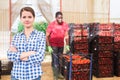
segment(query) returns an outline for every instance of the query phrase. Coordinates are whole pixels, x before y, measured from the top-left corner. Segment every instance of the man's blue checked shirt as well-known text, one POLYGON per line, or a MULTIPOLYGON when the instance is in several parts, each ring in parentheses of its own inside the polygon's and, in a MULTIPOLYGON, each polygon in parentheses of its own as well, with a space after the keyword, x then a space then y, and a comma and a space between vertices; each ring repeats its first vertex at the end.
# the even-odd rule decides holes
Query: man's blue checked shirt
POLYGON ((46 41, 45 34, 42 32, 35 30, 29 35, 31 36, 27 39, 29 40, 27 40, 25 35, 24 32, 19 33, 14 36, 12 42, 11 41, 11 46, 13 46, 17 48, 18 52, 12 52, 8 50, 7 55, 9 60, 13 62, 13 68, 11 72, 11 75, 15 77, 16 79, 21 80, 31 80, 35 79, 42 74, 41 66, 41 62, 43 61, 46 45, 46 41), (27 52, 30 51, 35 51, 36 53, 30 56, 29 56, 27 61, 24 61, 20 60, 20 54, 23 52, 27 52))

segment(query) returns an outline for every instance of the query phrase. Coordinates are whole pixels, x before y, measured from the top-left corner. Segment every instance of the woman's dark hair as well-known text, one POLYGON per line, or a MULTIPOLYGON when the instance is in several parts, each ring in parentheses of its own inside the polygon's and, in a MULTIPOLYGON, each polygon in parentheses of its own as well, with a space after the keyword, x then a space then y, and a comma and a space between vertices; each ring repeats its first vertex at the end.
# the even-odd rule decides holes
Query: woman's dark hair
POLYGON ((31 12, 33 16, 34 17, 35 17, 35 13, 33 9, 30 7, 23 7, 20 12, 20 18, 22 16, 22 12, 25 11, 31 12))
POLYGON ((63 15, 62 12, 58 11, 57 13, 56 11, 55 17, 57 18, 58 15, 63 15))

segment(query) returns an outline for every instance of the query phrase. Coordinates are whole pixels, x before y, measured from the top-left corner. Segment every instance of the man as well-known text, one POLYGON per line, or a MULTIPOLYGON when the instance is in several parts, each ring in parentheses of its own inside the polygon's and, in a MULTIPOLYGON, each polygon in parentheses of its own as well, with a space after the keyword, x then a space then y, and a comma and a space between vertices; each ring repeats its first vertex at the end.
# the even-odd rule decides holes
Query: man
POLYGON ((61 53, 62 55, 64 47, 64 41, 66 44, 65 45, 65 49, 68 50, 69 50, 68 41, 68 31, 69 27, 68 29, 68 24, 63 21, 63 16, 62 12, 56 12, 55 16, 56 20, 50 23, 47 28, 46 33, 46 42, 47 40, 48 49, 49 53, 52 53, 52 65, 54 76, 55 79, 53 80, 57 80, 58 78, 58 76, 60 73, 59 67, 60 69, 59 64, 59 57, 61 53))

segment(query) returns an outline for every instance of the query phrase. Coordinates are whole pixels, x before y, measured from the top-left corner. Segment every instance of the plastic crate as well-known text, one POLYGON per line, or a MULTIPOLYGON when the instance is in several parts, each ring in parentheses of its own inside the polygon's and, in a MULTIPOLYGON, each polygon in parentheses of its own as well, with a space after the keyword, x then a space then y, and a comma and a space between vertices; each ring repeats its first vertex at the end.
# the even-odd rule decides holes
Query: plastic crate
POLYGON ((97 28, 97 30, 103 30, 104 31, 109 30, 113 30, 113 24, 99 24, 99 26, 95 28, 97 28))
POLYGON ((73 35, 76 36, 86 36, 86 38, 89 34, 87 29, 73 29, 73 35))
POLYGON ((116 43, 115 41, 113 45, 114 49, 120 49, 120 42, 116 43))
POLYGON ((114 30, 114 37, 119 36, 120 36, 120 30, 114 30))
POLYGON ((113 58, 99 58, 93 57, 93 60, 95 64, 103 65, 104 63, 104 65, 107 64, 111 65, 115 62, 113 62, 113 58))
POLYGON ((69 35, 80 36, 89 36, 88 27, 86 26, 81 25, 83 24, 77 24, 75 25, 74 23, 74 25, 70 27, 69 31, 69 35))
POLYGON ((115 74, 111 71, 106 72, 102 71, 98 72, 99 71, 93 71, 94 74, 95 72, 94 76, 96 76, 98 78, 102 78, 109 77, 113 77, 114 75, 115 74))
POLYGON ((98 35, 94 37, 93 42, 96 43, 113 43, 114 38, 111 36, 98 36, 98 35))
POLYGON ((76 54, 80 53, 80 52, 84 54, 89 54, 89 49, 74 49, 73 53, 76 54))
MULTIPOLYGON (((72 72, 72 75, 71 80, 89 80, 89 77, 90 71, 80 71, 78 72, 72 72)), ((69 76, 68 77, 67 75, 66 80, 69 80, 69 76)), ((67 73, 68 73, 68 72, 67 71, 67 73)))
POLYGON ((116 35, 118 36, 114 36, 114 42, 119 43, 120 41, 120 35, 116 35))
MULTIPOLYGON (((62 60, 63 62, 63 63, 61 67, 61 71, 63 75, 65 78, 65 80, 91 80, 92 73, 92 69, 91 66, 92 62, 91 59, 93 59, 89 56, 82 56, 80 55, 80 59, 79 57, 73 58, 74 55, 78 55, 80 54, 74 54, 70 57, 70 55, 68 55, 69 57, 67 57, 67 60, 64 56, 62 60), (72 62, 72 66, 71 64, 72 62)), ((83 55, 84 55, 86 54, 81 54, 83 55)))
POLYGON ((92 46, 93 50, 101 50, 106 51, 104 50, 111 51, 113 50, 113 44, 111 43, 100 43, 96 44, 93 44, 92 46))
MULTIPOLYGON (((72 74, 71 80, 89 80, 90 72, 90 67, 88 65, 84 64, 85 65, 74 65, 72 66, 72 70, 71 74, 72 74), (87 79, 84 79, 84 77, 87 77, 87 79)), ((65 78, 65 80, 69 80, 69 71, 70 73, 69 69, 70 69, 69 65, 62 67, 62 71, 61 71, 65 78)))
POLYGON ((87 43, 76 43, 75 42, 74 47, 75 50, 82 49, 88 49, 89 48, 89 44, 87 43))
POLYGON ((93 57, 102 58, 102 57, 105 58, 113 58, 113 52, 112 51, 108 51, 98 50, 93 52, 93 54, 94 52, 93 57))
POLYGON ((73 43, 88 43, 88 37, 84 37, 79 36, 75 37, 74 37, 73 41, 75 42, 73 43))
POLYGON ((114 75, 113 63, 112 65, 110 64, 102 65, 94 64, 93 67, 93 73, 95 76, 100 78, 105 77, 113 77, 114 75))
POLYGON ((120 24, 113 23, 115 24, 113 24, 114 26, 114 30, 120 30, 120 24))

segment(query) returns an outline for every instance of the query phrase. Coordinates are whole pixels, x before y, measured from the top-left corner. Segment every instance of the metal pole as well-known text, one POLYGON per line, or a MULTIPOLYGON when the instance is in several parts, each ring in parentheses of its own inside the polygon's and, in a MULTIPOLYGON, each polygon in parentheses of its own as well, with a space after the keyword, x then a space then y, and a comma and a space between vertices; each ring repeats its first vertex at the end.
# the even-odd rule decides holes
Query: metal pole
POLYGON ((90 57, 90 80, 92 80, 92 60, 93 54, 91 52, 90 57))
POLYGON ((11 30, 11 23, 12 25, 11 17, 11 13, 12 15, 11 10, 11 0, 9 0, 9 30, 11 30))
POLYGON ((62 13, 62 0, 60 0, 60 10, 62 13))
POLYGON ((108 23, 110 23, 110 0, 109 1, 109 5, 108 9, 109 7, 108 12, 108 23))

